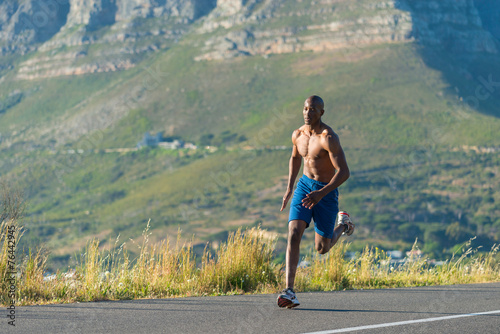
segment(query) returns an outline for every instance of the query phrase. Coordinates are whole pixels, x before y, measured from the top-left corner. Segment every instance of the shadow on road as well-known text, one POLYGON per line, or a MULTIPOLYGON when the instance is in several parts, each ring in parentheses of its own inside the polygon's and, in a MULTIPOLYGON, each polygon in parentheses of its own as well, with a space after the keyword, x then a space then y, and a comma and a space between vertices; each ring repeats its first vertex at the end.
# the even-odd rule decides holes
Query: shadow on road
POLYGON ((377 310, 358 310, 352 309, 348 310, 332 309, 325 309, 317 308, 319 309, 311 308, 295 308, 294 311, 312 311, 329 312, 344 313, 342 312, 349 313, 355 312, 364 313, 386 313, 409 314, 418 314, 441 315, 455 315, 458 313, 452 313, 430 312, 423 312, 409 311, 405 311, 377 310))

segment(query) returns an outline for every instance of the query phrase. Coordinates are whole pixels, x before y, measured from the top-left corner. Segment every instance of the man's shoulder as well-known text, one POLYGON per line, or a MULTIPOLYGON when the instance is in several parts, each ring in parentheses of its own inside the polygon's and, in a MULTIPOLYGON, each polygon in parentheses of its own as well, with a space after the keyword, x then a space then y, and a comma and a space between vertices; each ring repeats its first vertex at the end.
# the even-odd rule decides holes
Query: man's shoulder
POLYGON ((334 132, 332 128, 326 124, 323 124, 323 130, 321 134, 325 139, 338 139, 338 135, 334 132))
POLYGON ((333 130, 331 127, 325 124, 321 136, 322 139, 321 142, 322 147, 326 150, 329 151, 335 150, 335 148, 340 146, 340 141, 338 136, 333 130))
POLYGON ((301 127, 295 130, 294 131, 292 135, 292 138, 296 138, 302 134, 304 126, 301 126, 301 127))

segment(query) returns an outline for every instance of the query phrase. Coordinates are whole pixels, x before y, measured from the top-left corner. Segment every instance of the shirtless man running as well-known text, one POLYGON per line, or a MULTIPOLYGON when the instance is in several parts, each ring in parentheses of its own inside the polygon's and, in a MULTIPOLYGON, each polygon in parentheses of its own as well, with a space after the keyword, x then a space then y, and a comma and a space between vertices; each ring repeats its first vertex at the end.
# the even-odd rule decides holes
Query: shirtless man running
POLYGON ((355 228, 347 213, 338 210, 338 187, 349 178, 350 174, 342 147, 338 137, 330 127, 322 122, 321 118, 324 113, 324 102, 319 96, 311 96, 304 103, 303 115, 305 124, 293 132, 292 139, 293 149, 289 165, 289 171, 288 186, 283 199, 281 211, 285 208, 292 195, 293 186, 304 158, 304 165, 303 174, 297 185, 290 208, 288 242, 286 253, 286 288, 278 298, 278 306, 291 308, 300 305, 293 290, 296 271, 299 259, 299 247, 304 230, 308 227, 312 218, 314 218, 315 228, 315 248, 321 254, 327 253, 336 243, 342 234, 351 235, 355 228), (338 223, 335 228, 336 218, 338 223))

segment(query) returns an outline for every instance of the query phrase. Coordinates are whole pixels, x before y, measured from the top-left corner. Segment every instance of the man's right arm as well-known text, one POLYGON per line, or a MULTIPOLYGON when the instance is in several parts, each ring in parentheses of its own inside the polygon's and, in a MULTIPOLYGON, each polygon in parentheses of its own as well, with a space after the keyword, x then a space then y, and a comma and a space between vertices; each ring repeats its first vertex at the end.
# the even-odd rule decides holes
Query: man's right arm
POLYGON ((293 142, 292 154, 289 163, 289 175, 288 180, 287 189, 283 197, 283 201, 282 206, 280 210, 281 212, 285 208, 292 194, 293 188, 295 181, 300 169, 302 161, 302 158, 299 153, 296 144, 296 140, 299 134, 299 130, 295 130, 292 136, 292 144, 293 142))

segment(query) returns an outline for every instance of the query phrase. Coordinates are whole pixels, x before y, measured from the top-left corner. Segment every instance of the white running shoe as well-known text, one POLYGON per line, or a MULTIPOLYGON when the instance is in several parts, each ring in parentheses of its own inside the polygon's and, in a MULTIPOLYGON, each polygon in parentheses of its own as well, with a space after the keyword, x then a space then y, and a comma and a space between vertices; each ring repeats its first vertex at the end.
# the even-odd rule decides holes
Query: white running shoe
POLYGON ((283 290, 281 295, 279 295, 277 299, 277 303, 280 308, 292 308, 300 305, 300 303, 297 298, 295 293, 292 288, 288 288, 283 290))
POLYGON ((339 211, 337 217, 337 224, 338 226, 343 225, 345 226, 345 230, 344 230, 343 234, 347 234, 345 235, 349 236, 353 234, 355 226, 350 217, 348 213, 344 211, 339 211))

